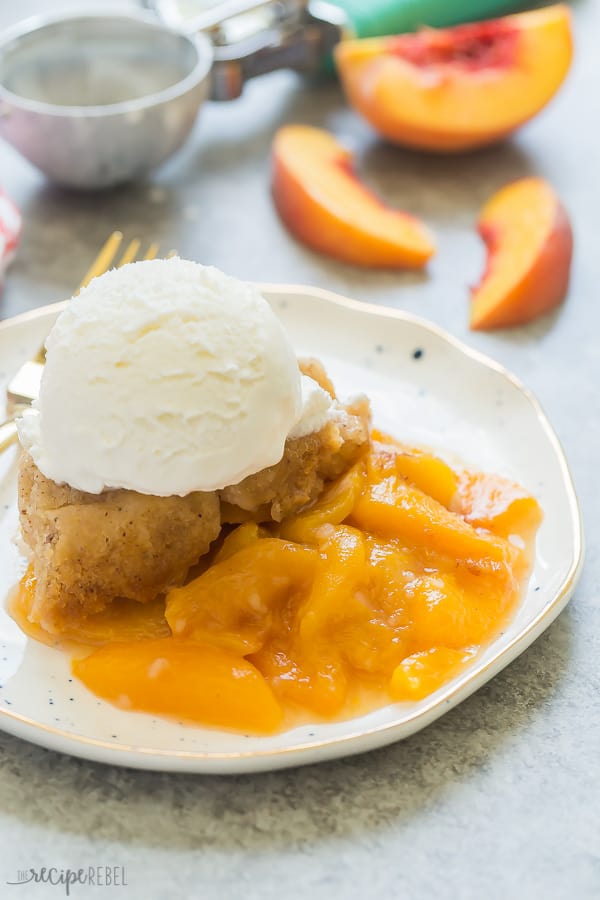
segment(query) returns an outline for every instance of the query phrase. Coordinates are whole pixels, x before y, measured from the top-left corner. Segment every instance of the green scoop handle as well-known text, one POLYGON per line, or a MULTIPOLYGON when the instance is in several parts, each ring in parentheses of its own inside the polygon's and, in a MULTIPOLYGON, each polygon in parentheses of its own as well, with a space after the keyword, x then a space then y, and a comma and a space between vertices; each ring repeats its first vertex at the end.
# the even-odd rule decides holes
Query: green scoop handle
POLYGON ((446 27, 464 22, 505 15, 529 5, 515 0, 330 0, 333 4, 344 10, 357 37, 361 38, 412 31, 424 25, 435 27, 446 27))

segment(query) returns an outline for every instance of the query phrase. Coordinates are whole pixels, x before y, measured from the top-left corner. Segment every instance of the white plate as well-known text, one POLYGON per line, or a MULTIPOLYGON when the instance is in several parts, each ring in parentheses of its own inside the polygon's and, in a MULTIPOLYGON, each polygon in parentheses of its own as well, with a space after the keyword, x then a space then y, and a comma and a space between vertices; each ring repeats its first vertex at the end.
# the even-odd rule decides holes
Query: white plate
MULTIPOLYGON (((376 424, 409 442, 431 446, 444 455, 511 477, 537 496, 546 515, 539 533, 535 566, 526 596, 509 627, 468 669, 424 701, 393 704, 350 721, 301 727, 270 737, 253 737, 174 724, 148 715, 120 711, 99 700, 71 678, 66 655, 27 639, 4 611, 0 611, 0 729, 55 750, 103 762, 159 770, 223 773, 266 770, 313 762, 364 751, 405 738, 430 723, 480 687, 530 645, 563 609, 574 589, 582 564, 582 528, 576 496, 560 445, 537 401, 507 372, 428 323, 399 312, 357 303, 317 289, 289 286, 268 286, 263 289, 300 351, 322 358, 342 396, 365 391, 371 398, 376 424)), ((57 304, 0 324, 0 389, 21 363, 32 354, 46 334, 62 305, 57 304)), ((6 595, 25 567, 13 542, 18 520, 15 498, 15 451, 0 458, 0 594, 6 595)))

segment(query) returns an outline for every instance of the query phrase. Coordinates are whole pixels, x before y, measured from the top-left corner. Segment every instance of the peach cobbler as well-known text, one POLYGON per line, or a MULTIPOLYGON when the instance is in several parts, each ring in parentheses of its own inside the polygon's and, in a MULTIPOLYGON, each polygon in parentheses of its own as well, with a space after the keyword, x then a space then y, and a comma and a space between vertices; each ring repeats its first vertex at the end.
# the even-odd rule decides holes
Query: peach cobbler
POLYGON ((372 428, 368 399, 360 396, 343 403, 318 360, 297 359, 275 315, 256 289, 193 263, 177 259, 129 265, 96 279, 60 316, 48 339, 46 368, 37 405, 18 423, 22 445, 19 478, 20 527, 31 561, 11 604, 11 613, 28 634, 73 655, 73 673, 98 696, 122 708, 255 733, 268 733, 301 720, 346 717, 390 702, 423 698, 453 676, 497 633, 517 605, 541 515, 536 500, 515 484, 496 476, 456 469, 427 451, 408 447, 372 428))

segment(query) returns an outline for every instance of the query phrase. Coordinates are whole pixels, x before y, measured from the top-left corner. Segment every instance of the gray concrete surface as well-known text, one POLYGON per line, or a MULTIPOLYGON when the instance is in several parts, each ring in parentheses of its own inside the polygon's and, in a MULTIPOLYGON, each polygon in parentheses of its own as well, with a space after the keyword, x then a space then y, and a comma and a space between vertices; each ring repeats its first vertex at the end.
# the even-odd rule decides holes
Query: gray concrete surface
MULTIPOLYGON (((574 3, 578 55, 569 82, 553 104, 508 144, 453 160, 422 157, 383 145, 345 106, 335 84, 312 88, 291 75, 277 74, 251 86, 243 98, 230 105, 205 109, 192 140, 178 157, 145 184, 98 196, 67 194, 50 186, 7 146, 0 146, 0 181, 22 206, 25 222, 22 245, 0 300, 1 318, 68 296, 107 233, 116 227, 248 279, 319 284, 364 300, 404 308, 430 318, 511 368, 537 392, 566 447, 583 505, 588 539, 587 569, 572 604, 536 644, 484 689, 428 729, 405 742, 365 756, 295 771, 235 778, 180 777, 120 770, 53 754, 0 734, 0 897, 60 897, 62 887, 7 887, 19 867, 126 866, 127 887, 72 889, 72 897, 189 898, 236 900, 313 898, 405 898, 409 900, 588 900, 600 897, 600 582, 598 460, 600 453, 600 306, 598 301, 600 113, 600 7, 591 0, 574 3), (322 260, 294 242, 279 225, 268 192, 269 146, 275 127, 288 120, 324 125, 354 143, 364 178, 390 201, 424 217, 436 231, 440 250, 426 275, 377 274, 322 260), (467 331, 467 285, 477 280, 484 257, 472 226, 481 203, 505 181, 530 173, 540 173, 557 187, 571 213, 577 238, 571 293, 560 312, 528 328, 505 333, 473 335, 467 331)), ((0 3, 0 25, 47 6, 39 0, 10 4, 0 3)))

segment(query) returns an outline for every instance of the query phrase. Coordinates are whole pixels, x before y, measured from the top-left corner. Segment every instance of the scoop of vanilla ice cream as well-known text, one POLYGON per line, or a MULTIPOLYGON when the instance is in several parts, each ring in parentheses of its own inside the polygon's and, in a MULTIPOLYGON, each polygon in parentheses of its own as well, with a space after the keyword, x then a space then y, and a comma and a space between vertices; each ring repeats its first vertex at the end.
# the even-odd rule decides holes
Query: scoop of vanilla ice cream
POLYGON ((301 392, 302 408, 300 417, 291 430, 288 436, 292 440, 321 430, 330 419, 335 415, 336 405, 329 394, 312 378, 303 374, 301 378, 301 392))
POLYGON ((17 423, 21 442, 46 477, 93 494, 108 488, 125 488, 148 494, 165 496, 220 489, 281 460, 286 437, 302 415, 301 379, 294 351, 277 317, 255 287, 225 275, 214 268, 176 258, 130 264, 97 277, 60 314, 46 341, 47 357, 38 401, 17 423))

